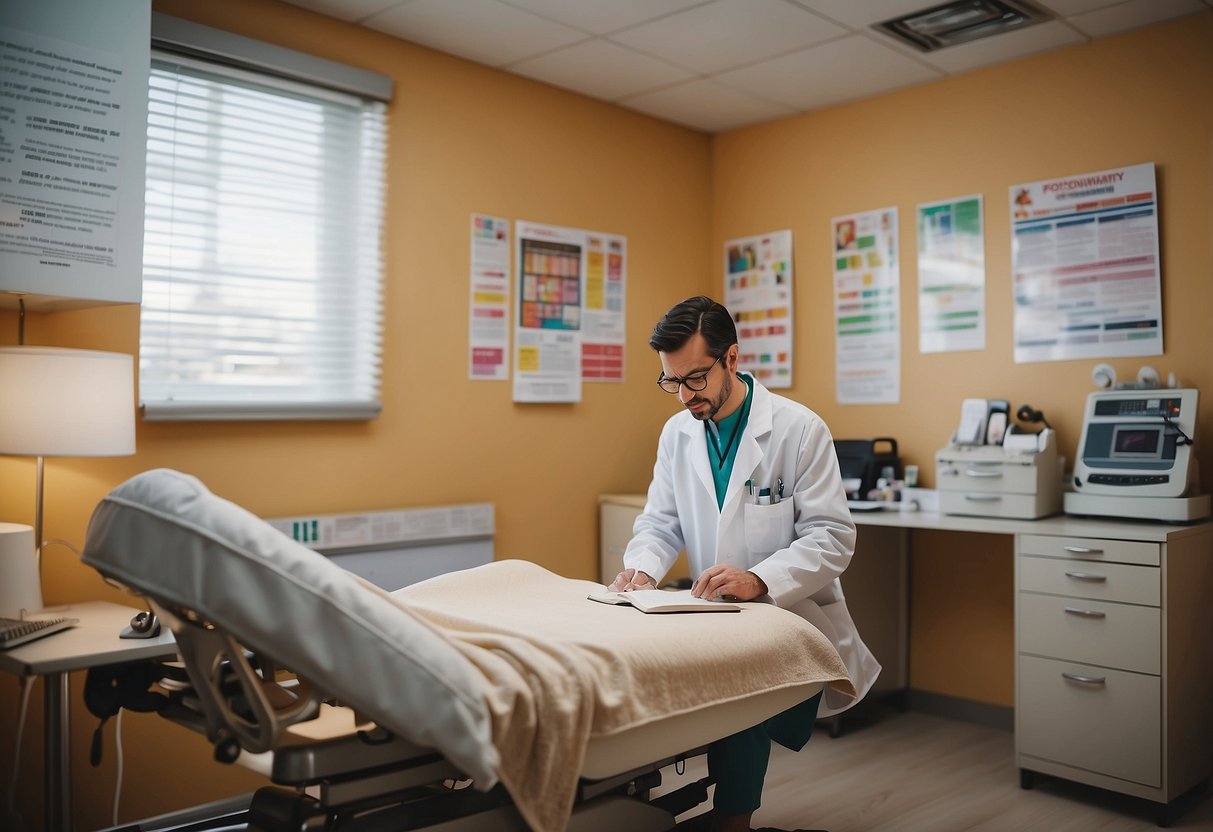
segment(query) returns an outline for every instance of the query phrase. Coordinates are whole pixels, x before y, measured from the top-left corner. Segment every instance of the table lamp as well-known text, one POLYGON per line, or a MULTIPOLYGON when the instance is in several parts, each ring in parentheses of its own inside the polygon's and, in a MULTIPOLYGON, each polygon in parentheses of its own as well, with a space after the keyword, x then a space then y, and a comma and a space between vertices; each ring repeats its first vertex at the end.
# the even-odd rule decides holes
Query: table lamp
MULTIPOLYGON (((43 544, 43 498, 44 456, 121 456, 135 453, 133 356, 119 353, 39 346, 0 347, 0 454, 36 456, 35 512, 31 550, 27 555, 38 567, 31 572, 28 563, 14 562, 21 554, 5 551, 0 564, 0 583, 8 584, 4 600, 7 605, 30 611, 41 609, 41 555, 43 544)), ((9 540, 20 539, 18 535, 5 535, 9 540)))

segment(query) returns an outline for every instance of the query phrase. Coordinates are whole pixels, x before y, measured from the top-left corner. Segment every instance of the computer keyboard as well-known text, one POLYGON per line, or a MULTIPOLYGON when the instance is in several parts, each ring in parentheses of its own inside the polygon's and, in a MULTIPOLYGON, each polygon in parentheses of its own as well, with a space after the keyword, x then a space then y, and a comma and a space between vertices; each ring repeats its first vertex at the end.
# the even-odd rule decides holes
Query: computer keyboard
POLYGON ((65 617, 55 617, 51 618, 22 620, 0 617, 0 649, 7 649, 73 626, 78 623, 78 619, 65 617))

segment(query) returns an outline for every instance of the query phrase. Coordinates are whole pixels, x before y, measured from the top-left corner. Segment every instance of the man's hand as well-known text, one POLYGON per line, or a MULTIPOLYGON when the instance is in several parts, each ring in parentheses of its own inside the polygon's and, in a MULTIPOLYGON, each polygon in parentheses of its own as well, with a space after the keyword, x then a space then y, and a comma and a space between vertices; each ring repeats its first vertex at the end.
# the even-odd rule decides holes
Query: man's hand
POLYGON ((617 592, 657 588, 652 578, 644 572, 629 568, 620 573, 609 586, 608 590, 617 592))
POLYGON ((768 588, 763 580, 753 573, 722 564, 718 564, 710 567, 701 574, 694 584, 691 591, 692 596, 700 598, 749 601, 768 593, 768 588))

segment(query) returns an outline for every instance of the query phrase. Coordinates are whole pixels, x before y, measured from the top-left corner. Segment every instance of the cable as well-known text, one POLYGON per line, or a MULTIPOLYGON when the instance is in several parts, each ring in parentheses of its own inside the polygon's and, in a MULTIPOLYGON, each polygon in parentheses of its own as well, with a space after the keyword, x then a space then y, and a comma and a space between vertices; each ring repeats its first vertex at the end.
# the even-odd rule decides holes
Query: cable
POLYGON ((17 726, 14 745, 13 769, 6 798, 6 816, 9 828, 16 829, 22 828, 23 824, 19 823, 19 814, 16 809, 15 802, 16 789, 20 771, 20 756, 23 733, 28 712, 29 701, 33 687, 33 677, 26 675, 22 675, 19 680, 20 690, 20 700, 17 726))
POLYGON ((116 765, 116 778, 113 802, 112 820, 111 825, 117 827, 118 823, 120 796, 124 771, 124 761, 122 741, 122 722, 124 709, 119 708, 117 715, 115 725, 116 765))
POLYGON ((1164 414, 1161 417, 1164 423, 1168 428, 1172 429, 1178 434, 1181 439, 1176 442, 1177 446, 1188 445, 1194 445, 1193 440, 1176 424, 1172 421, 1170 417, 1164 414))

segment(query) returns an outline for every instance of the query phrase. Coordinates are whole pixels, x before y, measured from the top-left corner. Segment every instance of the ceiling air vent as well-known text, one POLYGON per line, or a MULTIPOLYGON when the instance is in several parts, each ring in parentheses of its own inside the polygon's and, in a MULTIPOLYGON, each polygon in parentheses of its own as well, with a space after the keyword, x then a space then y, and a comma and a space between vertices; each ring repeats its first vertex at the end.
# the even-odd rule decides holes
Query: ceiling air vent
POLYGON ((1049 13, 1024 0, 959 0, 909 14, 874 25, 874 28, 910 44, 920 51, 928 52, 1016 30, 1050 19, 1049 13))

